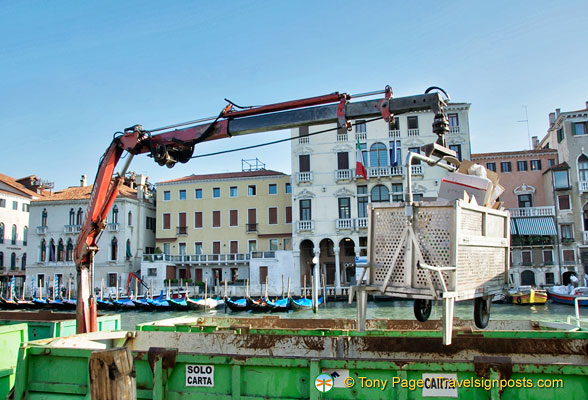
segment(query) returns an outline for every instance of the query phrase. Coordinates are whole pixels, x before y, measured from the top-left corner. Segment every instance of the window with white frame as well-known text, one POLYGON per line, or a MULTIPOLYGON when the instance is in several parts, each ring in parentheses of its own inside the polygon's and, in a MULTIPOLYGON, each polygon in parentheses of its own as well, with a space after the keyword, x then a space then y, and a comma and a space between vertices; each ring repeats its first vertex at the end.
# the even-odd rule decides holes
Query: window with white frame
POLYGON ((567 195, 559 195, 558 198, 558 204, 559 210, 570 210, 571 208, 570 200, 570 196, 566 194, 567 195))

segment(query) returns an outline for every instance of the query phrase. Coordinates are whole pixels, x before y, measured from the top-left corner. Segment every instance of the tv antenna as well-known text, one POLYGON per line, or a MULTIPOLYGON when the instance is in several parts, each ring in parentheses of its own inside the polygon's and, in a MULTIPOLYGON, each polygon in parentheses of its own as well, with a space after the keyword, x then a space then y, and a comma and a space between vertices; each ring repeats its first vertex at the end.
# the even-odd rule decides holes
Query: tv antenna
POLYGON ((532 150, 533 150, 530 131, 529 125, 528 114, 528 109, 527 105, 523 105, 522 107, 524 108, 525 112, 525 120, 519 120, 516 122, 525 122, 526 124, 528 136, 529 144, 529 149, 532 150))

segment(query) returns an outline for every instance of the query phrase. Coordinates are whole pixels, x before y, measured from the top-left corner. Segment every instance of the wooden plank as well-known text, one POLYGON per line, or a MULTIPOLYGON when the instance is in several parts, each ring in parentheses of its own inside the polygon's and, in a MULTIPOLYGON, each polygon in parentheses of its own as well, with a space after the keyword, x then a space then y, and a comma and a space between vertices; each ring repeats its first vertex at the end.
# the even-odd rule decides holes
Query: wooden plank
POLYGON ((91 353, 89 363, 90 384, 91 396, 92 399, 116 400, 132 400, 136 399, 136 393, 135 370, 132 355, 128 347, 124 347, 95 351, 91 353))

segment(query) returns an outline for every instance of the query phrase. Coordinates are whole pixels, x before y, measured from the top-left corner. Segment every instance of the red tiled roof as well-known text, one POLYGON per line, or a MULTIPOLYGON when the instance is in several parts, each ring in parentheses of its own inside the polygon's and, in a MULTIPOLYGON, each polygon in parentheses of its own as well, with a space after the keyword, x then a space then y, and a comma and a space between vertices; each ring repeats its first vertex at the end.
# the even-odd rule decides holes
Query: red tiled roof
MULTIPOLYGON (((33 201, 56 201, 79 200, 86 200, 90 198, 91 193, 93 186, 91 185, 89 186, 80 186, 70 187, 56 192, 52 195, 41 198, 33 201)), ((124 197, 133 199, 137 199, 137 191, 126 186, 122 185, 119 191, 119 197, 124 197)))
POLYGON ((258 170, 256 171, 234 172, 199 175, 192 175, 184 177, 166 181, 158 182, 158 184, 168 183, 183 182, 193 181, 208 180, 219 180, 228 179, 245 178, 252 177, 275 176, 285 176, 286 174, 277 171, 269 170, 258 170))
POLYGON ((39 194, 30 190, 23 185, 19 183, 13 178, 4 174, 0 174, 0 181, 22 192, 26 195, 32 197, 41 197, 43 196, 39 194))
POLYGON ((500 156, 506 156, 525 155, 542 154, 557 153, 557 150, 553 149, 540 149, 538 150, 533 150, 511 151, 507 152, 485 153, 478 153, 470 155, 473 161, 476 158, 484 158, 500 156))

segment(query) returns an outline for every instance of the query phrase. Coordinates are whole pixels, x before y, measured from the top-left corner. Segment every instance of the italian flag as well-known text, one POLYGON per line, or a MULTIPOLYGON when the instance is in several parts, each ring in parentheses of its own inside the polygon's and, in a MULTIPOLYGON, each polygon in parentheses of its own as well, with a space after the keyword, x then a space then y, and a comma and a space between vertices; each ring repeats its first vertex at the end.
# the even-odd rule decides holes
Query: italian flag
POLYGON ((358 138, 356 148, 356 176, 363 176, 363 178, 367 180, 367 171, 363 163, 363 159, 362 154, 360 143, 358 138))

